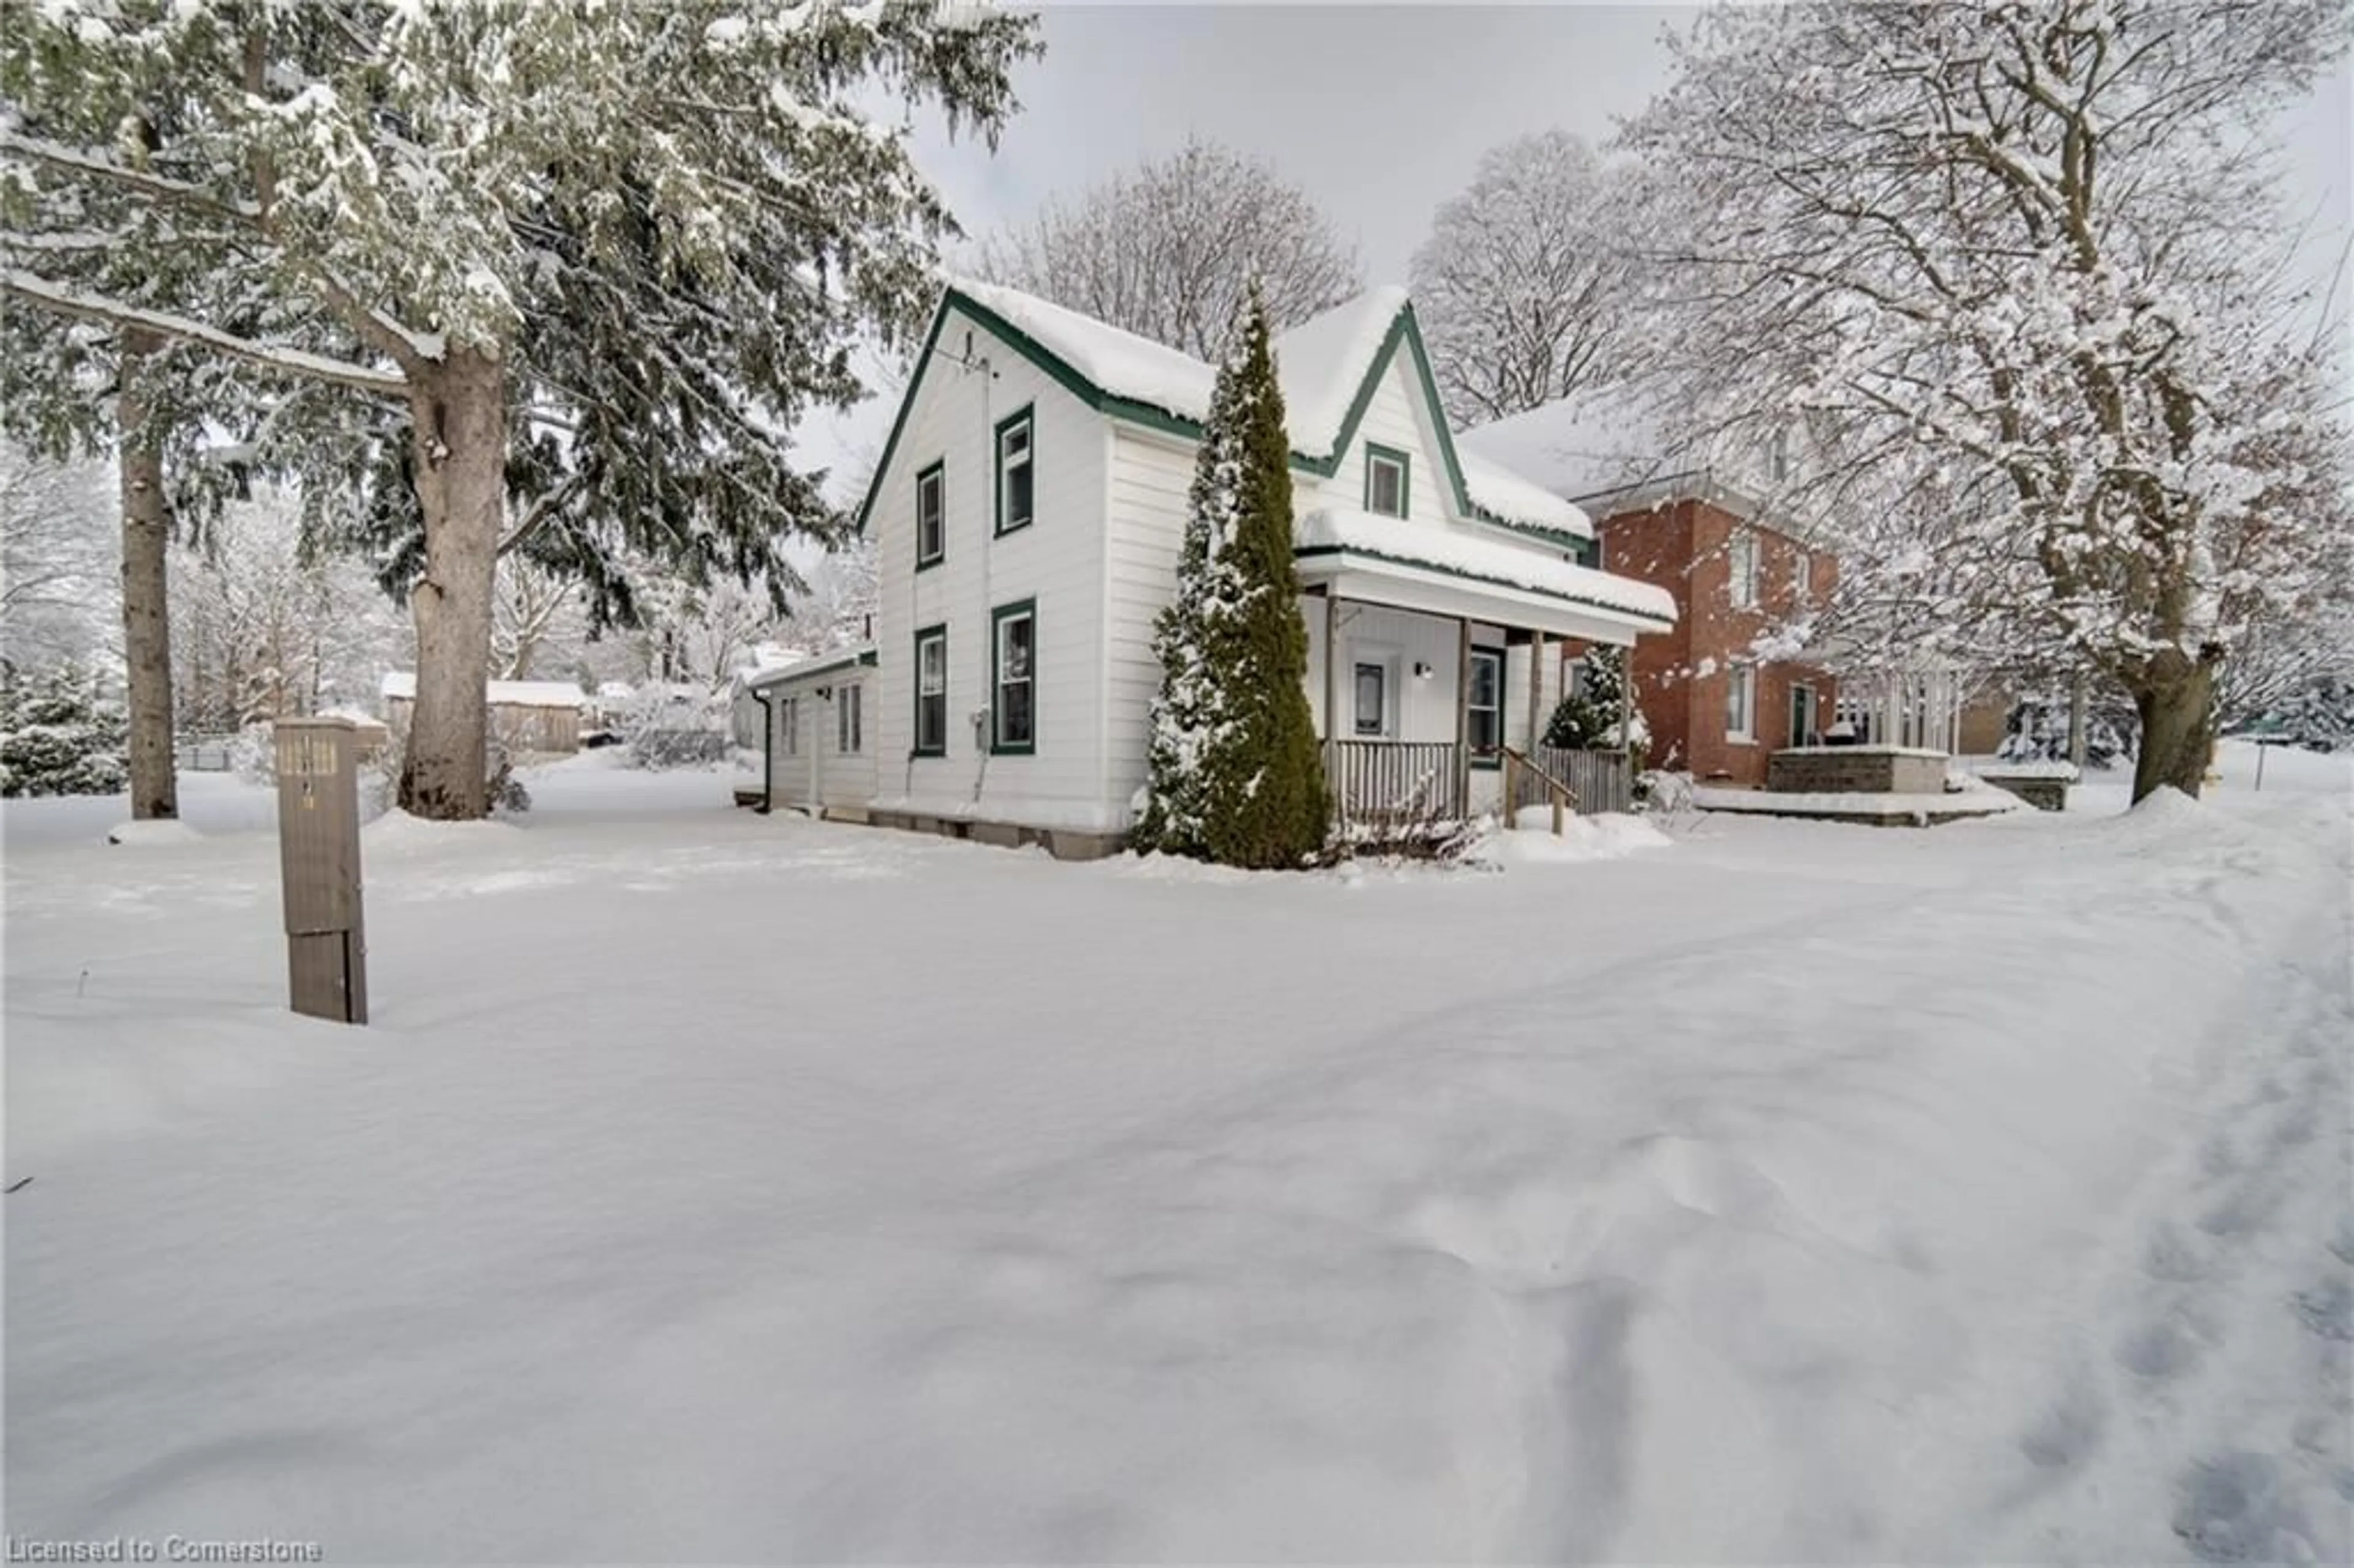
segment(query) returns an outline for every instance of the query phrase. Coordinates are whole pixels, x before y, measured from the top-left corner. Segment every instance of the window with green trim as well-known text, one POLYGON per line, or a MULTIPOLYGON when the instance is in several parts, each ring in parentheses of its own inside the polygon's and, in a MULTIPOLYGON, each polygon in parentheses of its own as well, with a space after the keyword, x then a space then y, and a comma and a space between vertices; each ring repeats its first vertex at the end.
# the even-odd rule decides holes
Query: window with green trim
POLYGON ((916 482, 916 564, 918 569, 938 564, 945 556, 945 464, 943 460, 918 473, 916 482))
POLYGON ((998 425, 996 432, 996 531, 1000 535, 1028 526, 1034 520, 1034 416, 1027 407, 998 425))
POLYGON ((992 614, 992 667, 991 748, 998 753, 1028 753, 1034 748, 1034 684, 1035 621, 1034 600, 1001 608, 992 614))
POLYGON ((1500 762, 1503 729, 1505 665, 1503 650, 1477 646, 1471 650, 1467 694, 1468 738, 1473 761, 1493 765, 1500 762))
POLYGON ((1364 510, 1375 514, 1403 518, 1408 514, 1410 471, 1410 457, 1404 451, 1368 443, 1366 457, 1364 510))
POLYGON ((945 625, 918 630, 915 640, 915 667, 916 673, 914 753, 918 756, 945 756, 946 750, 948 710, 948 634, 945 625))

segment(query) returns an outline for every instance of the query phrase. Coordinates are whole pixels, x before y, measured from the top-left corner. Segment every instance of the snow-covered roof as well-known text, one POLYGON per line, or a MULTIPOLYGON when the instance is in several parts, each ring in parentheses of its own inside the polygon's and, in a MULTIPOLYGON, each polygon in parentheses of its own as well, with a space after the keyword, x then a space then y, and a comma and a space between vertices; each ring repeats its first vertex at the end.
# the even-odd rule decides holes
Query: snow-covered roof
MULTIPOLYGON (((567 682, 518 681, 491 681, 486 683, 487 701, 493 705, 557 708, 578 708, 586 699, 578 684, 567 682)), ((414 701, 416 691, 416 677, 413 672, 398 671, 386 673, 380 686, 385 698, 414 701)))
POLYGON ((1334 457, 1350 408, 1408 302, 1407 291, 1395 285, 1373 288, 1277 336, 1272 343, 1293 444, 1310 456, 1334 457))
POLYGON ((775 666, 747 673, 741 679, 745 690, 758 690, 789 681, 797 681, 839 672, 857 665, 876 663, 878 656, 876 644, 866 643, 779 666, 775 666))
POLYGON ((1553 493, 1566 496, 1587 496, 1663 477, 1680 464, 1676 457, 1663 449, 1656 421, 1632 400, 1606 394, 1587 392, 1463 432, 1457 437, 1458 449, 1467 456, 1500 463, 1553 493))
POLYGON ((1591 539, 1595 527, 1588 514, 1577 504, 1509 468, 1458 446, 1458 461, 1469 497, 1476 507, 1508 522, 1591 539))
POLYGON ((1671 626, 1677 618, 1673 596, 1659 587, 1583 566, 1500 539, 1483 538, 1466 531, 1416 524, 1353 509, 1324 508, 1299 517, 1294 530, 1295 547, 1303 554, 1335 552, 1435 569, 1451 575, 1551 596, 1671 626))
MULTIPOLYGON (((1021 291, 960 278, 949 278, 948 305, 963 301, 996 317, 1109 398, 1197 426, 1206 419, 1216 376, 1215 367, 1180 351, 1021 291)), ((1327 465, 1337 461, 1352 431, 1349 418, 1388 347, 1411 326, 1410 298, 1403 287, 1373 288, 1276 336, 1272 344, 1292 447, 1299 460, 1327 465)), ((1590 538, 1594 529, 1585 513, 1555 493, 1494 461, 1469 461, 1449 450, 1469 505, 1507 524, 1590 538)))

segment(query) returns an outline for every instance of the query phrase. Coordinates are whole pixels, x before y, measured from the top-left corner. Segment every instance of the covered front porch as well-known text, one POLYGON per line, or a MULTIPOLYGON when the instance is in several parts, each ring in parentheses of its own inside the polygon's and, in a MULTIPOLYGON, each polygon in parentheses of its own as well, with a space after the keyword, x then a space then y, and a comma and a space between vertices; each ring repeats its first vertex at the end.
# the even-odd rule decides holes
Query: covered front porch
POLYGON ((1507 557, 1500 567, 1543 582, 1587 591, 1588 598, 1472 577, 1441 567, 1347 548, 1299 550, 1303 614, 1309 635, 1308 691, 1341 837, 1360 844, 1439 840, 1476 818, 1554 801, 1572 810, 1626 810, 1632 784, 1624 753, 1548 752, 1539 745, 1562 694, 1561 643, 1571 639, 1626 647, 1643 630, 1663 630, 1669 622, 1628 590, 1645 588, 1565 562, 1495 546, 1507 557), (1633 607, 1610 604, 1611 598, 1634 599, 1633 607))

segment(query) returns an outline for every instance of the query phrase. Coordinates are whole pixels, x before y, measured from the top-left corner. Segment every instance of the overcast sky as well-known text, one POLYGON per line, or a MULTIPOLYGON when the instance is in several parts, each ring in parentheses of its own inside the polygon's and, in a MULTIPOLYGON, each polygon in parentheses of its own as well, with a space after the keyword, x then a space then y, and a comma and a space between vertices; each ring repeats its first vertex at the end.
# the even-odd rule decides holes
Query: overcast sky
MULTIPOLYGON (((1559 125, 1599 140, 1667 84, 1661 28, 1689 24, 1689 6, 1611 5, 1047 5, 1042 10, 1046 55, 1021 68, 1015 81, 1023 105, 993 154, 978 143, 951 143, 931 125, 919 125, 918 160, 969 233, 978 238, 1200 132, 1266 159, 1311 193, 1341 231, 1356 242, 1368 281, 1403 282, 1437 207, 1468 184, 1483 150, 1523 133, 1559 125)), ((2308 271, 2326 275, 2353 229, 2354 74, 2344 72, 2285 125, 2296 176, 2291 202, 2313 224, 2300 258, 2308 271)), ((807 432, 806 461, 835 463, 879 445, 894 410, 875 397, 850 418, 807 432)))

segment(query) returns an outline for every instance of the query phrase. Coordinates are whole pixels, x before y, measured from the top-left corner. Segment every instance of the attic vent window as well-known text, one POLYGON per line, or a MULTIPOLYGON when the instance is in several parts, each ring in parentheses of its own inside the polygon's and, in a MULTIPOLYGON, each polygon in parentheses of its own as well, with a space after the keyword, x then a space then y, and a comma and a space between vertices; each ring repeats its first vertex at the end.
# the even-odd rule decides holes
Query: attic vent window
POLYGON ((1369 446, 1366 458, 1365 510, 1374 514, 1402 518, 1407 515, 1410 461, 1406 453, 1390 449, 1369 446))

